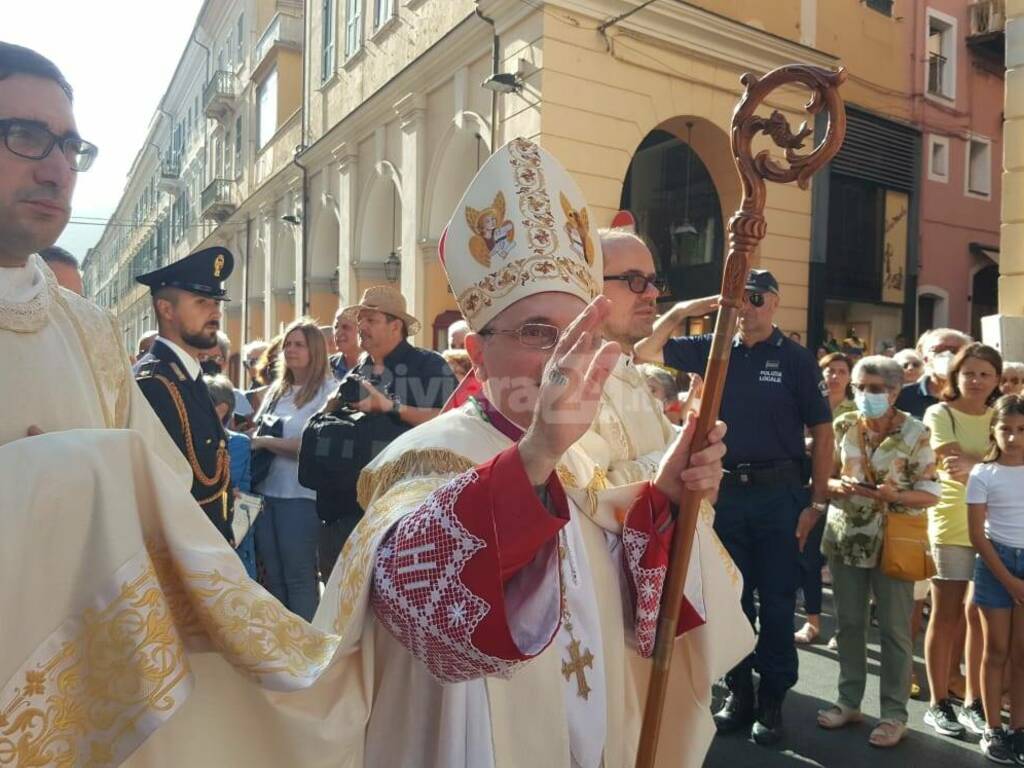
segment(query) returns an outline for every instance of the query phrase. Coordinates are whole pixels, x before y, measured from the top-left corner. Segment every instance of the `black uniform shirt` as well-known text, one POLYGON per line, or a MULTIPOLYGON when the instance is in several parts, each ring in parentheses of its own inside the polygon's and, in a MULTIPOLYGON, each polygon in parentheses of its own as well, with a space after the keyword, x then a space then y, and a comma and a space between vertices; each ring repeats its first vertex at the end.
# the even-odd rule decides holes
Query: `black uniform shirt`
POLYGON ((184 360, 162 339, 158 338, 147 355, 140 359, 135 367, 136 380, 142 392, 193 470, 192 494, 214 524, 229 541, 232 537, 229 459, 226 446, 227 438, 201 375, 194 379, 184 360))
MULTIPOLYGON (((719 417, 727 424, 725 468, 732 469, 744 462, 757 464, 783 460, 802 460, 805 455, 804 428, 832 421, 825 383, 817 364, 810 351, 787 337, 776 327, 769 338, 748 348, 741 343, 738 336, 734 339, 719 417)), ((664 348, 664 363, 679 370, 704 375, 711 346, 711 334, 670 339, 664 348)))

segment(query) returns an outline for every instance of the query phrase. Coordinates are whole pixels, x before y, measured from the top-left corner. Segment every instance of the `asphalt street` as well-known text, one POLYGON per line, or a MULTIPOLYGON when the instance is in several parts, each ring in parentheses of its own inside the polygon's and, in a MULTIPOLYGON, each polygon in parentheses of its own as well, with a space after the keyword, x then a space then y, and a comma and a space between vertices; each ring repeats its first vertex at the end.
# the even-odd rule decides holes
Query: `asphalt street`
MULTIPOLYGON (((869 633, 868 663, 869 677, 862 709, 866 717, 864 723, 837 731, 825 731, 816 725, 816 712, 834 702, 838 677, 838 653, 828 649, 826 643, 833 627, 831 590, 826 586, 823 620, 823 641, 799 649, 799 683, 790 693, 784 705, 785 738, 777 748, 761 748, 746 736, 717 736, 705 762, 707 768, 804 768, 811 765, 827 768, 889 768, 945 768, 993 765, 979 752, 976 736, 963 741, 938 736, 921 720, 927 708, 927 689, 924 671, 923 638, 919 638, 915 651, 917 675, 924 689, 920 701, 909 701, 909 730, 903 742, 894 749, 878 749, 868 745, 868 736, 879 716, 879 684, 880 654, 877 629, 872 627, 869 633)), ((797 628, 804 623, 801 615, 796 621, 797 628)))

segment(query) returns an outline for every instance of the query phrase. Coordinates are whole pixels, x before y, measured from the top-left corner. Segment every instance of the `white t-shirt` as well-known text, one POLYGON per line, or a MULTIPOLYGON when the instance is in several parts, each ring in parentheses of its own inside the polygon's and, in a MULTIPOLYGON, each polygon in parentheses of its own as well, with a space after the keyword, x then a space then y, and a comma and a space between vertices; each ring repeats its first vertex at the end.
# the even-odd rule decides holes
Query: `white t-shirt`
MULTIPOLYGON (((272 408, 263 412, 274 414, 283 420, 283 439, 299 439, 310 417, 318 411, 337 388, 337 382, 332 377, 328 377, 316 395, 301 408, 296 408, 294 399, 297 389, 293 388, 289 393, 279 398, 272 408)), ((276 454, 265 479, 261 485, 253 490, 263 495, 279 498, 299 498, 316 499, 316 492, 301 485, 298 481, 298 459, 276 454)))
POLYGON ((966 495, 968 504, 987 504, 985 531, 986 537, 1003 545, 1016 548, 1024 548, 1024 466, 1013 467, 991 462, 976 464, 969 475, 966 495))

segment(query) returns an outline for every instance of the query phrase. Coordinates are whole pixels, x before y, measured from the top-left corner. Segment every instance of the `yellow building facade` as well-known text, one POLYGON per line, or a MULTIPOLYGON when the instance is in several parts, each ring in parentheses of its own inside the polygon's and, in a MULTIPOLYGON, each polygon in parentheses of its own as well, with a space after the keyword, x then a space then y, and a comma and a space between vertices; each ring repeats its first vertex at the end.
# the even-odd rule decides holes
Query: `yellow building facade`
MULTIPOLYGON (((725 244, 724 225, 739 204, 739 185, 729 149, 729 121, 740 94, 739 76, 797 62, 827 67, 845 65, 851 74, 843 93, 848 102, 876 114, 909 121, 913 114, 910 67, 904 60, 912 32, 899 18, 916 13, 911 0, 895 0, 888 16, 859 4, 812 0, 700 0, 692 3, 566 0, 542 3, 498 0, 324 0, 304 3, 243 0, 254 22, 239 98, 211 119, 203 187, 213 208, 196 211, 205 223, 187 247, 218 243, 237 253, 226 326, 236 348, 249 339, 270 337, 302 311, 328 324, 338 306, 355 302, 367 286, 393 280, 425 326, 416 343, 443 348, 446 327, 458 314, 437 258, 437 243, 465 188, 492 148, 518 135, 536 139, 559 157, 581 185, 601 227, 623 206, 670 191, 675 207, 693 205, 704 219, 674 223, 671 236, 655 256, 676 287, 717 290, 725 244), (242 118, 243 160, 232 166, 228 144, 237 142, 238 118, 242 118), (511 79, 512 88, 481 87, 495 72, 511 79), (267 98, 273 98, 274 131, 261 129, 267 98), (691 186, 702 191, 692 201, 683 190, 691 186), (214 199, 223 187, 228 205, 214 199)), ((783 300, 778 322, 785 330, 806 333, 812 277, 814 191, 772 185, 766 209, 769 231, 756 258, 781 281, 783 300)), ((797 89, 777 94, 771 105, 799 126, 806 94, 797 89)), ((198 26, 207 28, 212 4, 205 4, 198 26)), ((117 308, 138 297, 117 298, 117 308)))

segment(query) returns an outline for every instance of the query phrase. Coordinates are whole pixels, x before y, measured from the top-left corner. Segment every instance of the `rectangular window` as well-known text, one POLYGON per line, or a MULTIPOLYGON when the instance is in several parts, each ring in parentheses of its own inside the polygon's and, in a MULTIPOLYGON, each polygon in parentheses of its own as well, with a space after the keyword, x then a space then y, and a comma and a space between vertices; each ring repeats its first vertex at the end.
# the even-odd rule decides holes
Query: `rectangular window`
POLYGON ((867 7, 884 15, 892 17, 893 0, 866 0, 867 7))
POLYGON ((257 146, 260 150, 270 141, 277 129, 277 70, 275 66, 257 89, 257 112, 258 126, 257 130, 258 138, 257 146))
POLYGON ((929 155, 928 178, 934 181, 947 182, 949 175, 949 137, 930 135, 928 139, 929 155))
POLYGON ((240 178, 242 171, 242 117, 238 116, 235 123, 234 167, 235 174, 235 178, 240 178))
POLYGON ((955 99, 956 73, 956 19, 928 8, 927 25, 926 91, 929 95, 951 100, 955 99))
POLYGON ((244 62, 244 38, 243 34, 244 26, 244 14, 240 14, 237 23, 236 36, 237 54, 236 58, 238 63, 240 64, 244 62))
POLYGON ((971 137, 966 144, 966 162, 965 166, 966 186, 966 191, 968 195, 988 198, 991 194, 992 165, 991 146, 990 142, 986 139, 971 137))
POLYGON ((336 25, 335 10, 335 0, 322 0, 322 45, 321 68, 321 82, 326 82, 334 75, 335 49, 335 29, 336 25))
POLYGON ((374 0, 374 30, 377 30, 384 26, 394 16, 394 0, 374 0))
POLYGON ((345 49, 346 57, 350 57, 357 53, 361 48, 362 42, 362 10, 363 0, 346 0, 346 47, 345 49))

